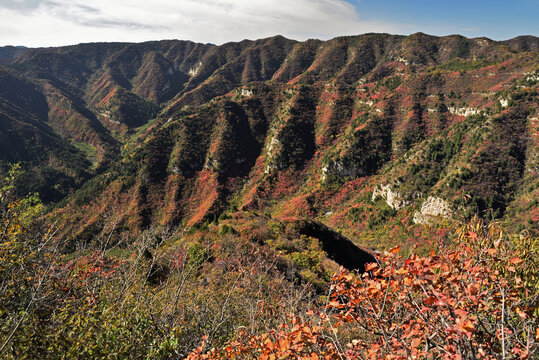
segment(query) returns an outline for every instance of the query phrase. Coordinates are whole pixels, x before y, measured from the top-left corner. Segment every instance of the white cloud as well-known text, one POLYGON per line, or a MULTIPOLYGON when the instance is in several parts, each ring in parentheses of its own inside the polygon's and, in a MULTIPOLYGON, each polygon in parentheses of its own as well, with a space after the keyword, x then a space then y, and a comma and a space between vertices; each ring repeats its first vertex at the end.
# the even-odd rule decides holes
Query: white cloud
POLYGON ((407 25, 360 19, 353 6, 343 0, 95 0, 91 2, 84 0, 23 0, 11 1, 0 0, 0 31, 2 44, 34 46, 52 46, 97 41, 143 41, 157 39, 181 39, 220 44, 229 41, 238 41, 246 38, 255 39, 280 34, 290 38, 301 40, 312 38, 328 39, 335 36, 357 34, 369 32, 409 33, 416 30, 407 25))

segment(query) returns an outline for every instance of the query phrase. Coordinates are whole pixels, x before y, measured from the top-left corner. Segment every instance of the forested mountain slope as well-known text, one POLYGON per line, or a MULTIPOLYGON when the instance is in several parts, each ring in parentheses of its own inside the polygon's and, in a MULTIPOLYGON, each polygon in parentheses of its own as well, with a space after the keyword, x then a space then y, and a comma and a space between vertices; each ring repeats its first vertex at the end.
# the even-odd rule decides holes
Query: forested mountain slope
POLYGON ((375 34, 299 42, 279 37, 214 46, 183 41, 162 41, 137 44, 101 43, 55 48, 11 50, 8 63, 2 70, 2 162, 23 161, 32 171, 24 190, 38 190, 46 201, 63 201, 56 212, 70 215, 63 219, 65 232, 74 236, 96 232, 101 215, 113 208, 120 210, 123 226, 140 230, 151 224, 181 224, 188 227, 205 222, 233 208, 264 212, 272 217, 318 219, 375 247, 379 234, 402 233, 398 241, 404 241, 416 224, 427 224, 479 214, 490 219, 511 215, 513 229, 534 228, 537 218, 537 118, 538 38, 521 37, 499 43, 485 38, 469 39, 459 36, 435 37, 419 33, 407 37, 375 34), (65 197, 83 184, 80 191, 65 197))
POLYGON ((0 359, 279 359, 535 358, 538 351, 539 122, 538 118, 539 40, 531 35, 500 42, 484 38, 436 37, 419 33, 409 36, 374 34, 299 42, 279 37, 219 45, 174 41, 139 43, 100 43, 43 49, 0 48, 0 359))

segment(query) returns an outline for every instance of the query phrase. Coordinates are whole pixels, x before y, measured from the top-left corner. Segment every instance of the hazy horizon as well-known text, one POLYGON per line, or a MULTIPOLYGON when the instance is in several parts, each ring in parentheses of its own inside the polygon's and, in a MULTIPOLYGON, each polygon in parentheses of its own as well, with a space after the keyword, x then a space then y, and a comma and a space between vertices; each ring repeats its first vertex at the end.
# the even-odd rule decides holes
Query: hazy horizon
MULTIPOLYGON (((43 46, 28 46, 13 44, 0 45, 0 47, 6 47, 25 48, 29 49, 36 48, 44 48, 65 47, 86 44, 109 43, 129 43, 134 44, 150 42, 173 41, 189 41, 195 43, 203 43, 187 39, 171 39, 155 39, 140 41, 92 41, 61 45, 43 46)), ((287 39, 300 42, 308 40, 318 40, 325 41, 346 36, 360 36, 370 34, 387 34, 393 36, 409 36, 415 34, 395 34, 376 32, 372 32, 370 33, 366 33, 350 35, 342 35, 331 38, 325 39, 312 38, 301 40, 295 39, 279 34, 277 34, 261 38, 256 38, 249 39, 247 38, 235 41, 231 41, 223 42, 218 44, 205 42, 204 44, 219 46, 228 43, 235 43, 245 41, 256 41, 281 36, 287 39)), ((419 31, 418 33, 423 33, 430 36, 440 37, 457 36, 463 36, 467 38, 487 38, 494 41, 501 42, 510 40, 521 37, 529 37, 539 38, 537 35, 523 34, 505 39, 493 39, 485 36, 471 37, 467 37, 461 34, 434 35, 419 31)))

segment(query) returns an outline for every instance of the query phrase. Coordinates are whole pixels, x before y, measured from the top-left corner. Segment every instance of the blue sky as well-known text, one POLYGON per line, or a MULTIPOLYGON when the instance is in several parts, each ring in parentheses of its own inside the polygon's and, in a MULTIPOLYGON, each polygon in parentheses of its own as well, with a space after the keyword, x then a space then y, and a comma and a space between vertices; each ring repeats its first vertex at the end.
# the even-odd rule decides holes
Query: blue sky
POLYGON ((496 40, 508 39, 520 35, 539 35, 539 0, 488 1, 384 0, 91 0, 0 0, 0 45, 21 45, 34 47, 68 45, 82 42, 113 41, 127 41, 134 42, 165 39, 179 39, 220 44, 225 42, 267 37, 279 34, 292 39, 303 40, 310 38, 327 39, 342 35, 352 35, 370 32, 383 32, 408 35, 419 31, 435 35, 461 34, 470 37, 486 36, 496 40))
POLYGON ((478 37, 485 36, 497 40, 508 39, 520 35, 539 35, 539 0, 470 0, 466 1, 462 0, 443 1, 435 0, 414 0, 410 1, 402 0, 351 0, 347 2, 354 5, 360 18, 371 19, 383 19, 391 23, 407 24, 420 28, 422 32, 438 35, 444 35, 457 33, 471 37, 478 37))

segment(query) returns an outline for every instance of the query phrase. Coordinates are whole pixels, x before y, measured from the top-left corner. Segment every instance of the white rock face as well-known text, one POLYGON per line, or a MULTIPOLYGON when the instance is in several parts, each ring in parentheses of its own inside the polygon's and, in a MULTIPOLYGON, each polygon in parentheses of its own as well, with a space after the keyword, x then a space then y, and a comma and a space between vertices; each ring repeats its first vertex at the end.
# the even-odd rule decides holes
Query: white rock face
POLYGON ((537 73, 527 73, 524 75, 527 75, 526 80, 527 81, 539 81, 539 74, 537 73))
POLYGON ((268 164, 266 167, 266 168, 264 172, 265 174, 269 174, 276 170, 278 170, 278 167, 277 166, 272 164, 268 164))
POLYGON ((271 163, 275 154, 275 148, 280 144, 280 140, 278 139, 277 135, 274 135, 269 143, 267 150, 267 159, 269 163, 266 167, 265 172, 265 174, 268 174, 277 169, 279 169, 277 165, 271 163))
POLYGON ((193 68, 189 69, 188 74, 192 77, 196 76, 200 71, 202 65, 203 64, 199 61, 193 68))
POLYGON ((399 57, 395 59, 397 60, 395 61, 399 62, 404 63, 402 64, 408 65, 409 63, 410 62, 402 57, 399 57))
POLYGON ((118 124, 116 125, 122 124, 114 118, 111 116, 113 115, 111 111, 109 110, 103 110, 97 113, 105 119, 103 120, 105 120, 113 124, 118 124))
POLYGON ((448 202, 440 198, 429 196, 422 205, 421 212, 416 212, 413 219, 414 223, 419 224, 426 224, 431 225, 434 221, 436 217, 451 218, 453 213, 450 206, 448 202))
POLYGON ((273 156, 273 151, 276 146, 281 143, 280 142, 278 138, 277 137, 277 136, 273 136, 271 140, 268 147, 268 153, 269 157, 273 156))
POLYGON ((339 160, 333 160, 321 168, 321 180, 324 182, 329 174, 335 175, 341 177, 352 177, 361 176, 365 174, 364 169, 354 166, 346 165, 342 160, 338 159, 339 160))
POLYGON ((358 104, 363 105, 371 106, 375 103, 371 100, 357 100, 358 104))
POLYGON ((452 213, 450 206, 448 202, 440 198, 429 196, 422 206, 421 212, 426 215, 436 216, 451 217, 452 213))
POLYGON ((500 99, 499 101, 501 106, 504 107, 504 108, 508 106, 509 102, 509 100, 507 99, 500 99))
POLYGON ((111 111, 109 110, 103 110, 97 113, 99 114, 99 115, 108 119, 111 117, 111 111))
POLYGON ((327 175, 329 171, 329 167, 328 165, 324 165, 321 169, 321 175, 320 179, 323 183, 324 182, 327 180, 327 175))
POLYGON ((448 111, 453 114, 461 116, 468 116, 477 114, 481 111, 478 109, 476 109, 468 107, 463 107, 459 108, 455 107, 448 107, 448 111))
POLYGON ((253 95, 253 92, 250 90, 246 89, 242 89, 241 91, 241 95, 244 96, 248 97, 253 95))
POLYGON ((372 202, 379 196, 385 199, 387 204, 392 208, 396 210, 399 210, 411 204, 411 202, 407 200, 403 199, 402 195, 400 193, 393 191, 390 185, 381 185, 376 187, 373 191, 372 198, 372 202))
MULTIPOLYGON (((480 39, 477 41, 481 47, 484 47, 488 45, 488 41, 484 39, 480 39)), ((474 59, 475 61, 475 57, 474 55, 474 59)))

